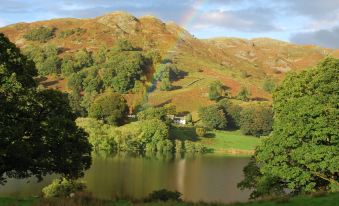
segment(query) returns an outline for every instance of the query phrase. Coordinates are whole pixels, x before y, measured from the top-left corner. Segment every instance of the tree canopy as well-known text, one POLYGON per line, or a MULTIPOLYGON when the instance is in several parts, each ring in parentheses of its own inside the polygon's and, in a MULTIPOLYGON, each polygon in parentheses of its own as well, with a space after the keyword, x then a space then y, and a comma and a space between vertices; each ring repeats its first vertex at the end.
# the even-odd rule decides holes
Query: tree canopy
POLYGON ((34 67, 34 63, 21 54, 18 48, 12 43, 2 34, 0 34, 0 143, 1 147, 0 154, 0 183, 5 183, 5 177, 24 178, 34 176, 40 179, 45 175, 55 173, 71 178, 77 178, 83 175, 83 171, 89 168, 91 161, 91 147, 87 139, 87 134, 75 125, 75 117, 68 103, 67 95, 58 91, 50 90, 38 90, 35 82, 33 78, 36 74, 34 67))
POLYGON ((277 89, 273 96, 275 116, 272 135, 263 141, 261 145, 257 148, 254 160, 245 169, 245 180, 238 185, 242 188, 249 188, 254 189, 251 197, 256 197, 275 194, 278 195, 287 190, 292 194, 307 193, 322 190, 326 191, 331 190, 338 190, 339 170, 339 112, 338 108, 339 96, 339 59, 327 58, 314 68, 298 73, 294 73, 288 74, 283 82, 277 89))
POLYGON ((89 116, 95 118, 102 120, 106 123, 116 125, 121 125, 124 121, 127 116, 128 111, 128 107, 125 100, 120 94, 111 92, 107 92, 98 96, 90 106, 89 111, 89 116))

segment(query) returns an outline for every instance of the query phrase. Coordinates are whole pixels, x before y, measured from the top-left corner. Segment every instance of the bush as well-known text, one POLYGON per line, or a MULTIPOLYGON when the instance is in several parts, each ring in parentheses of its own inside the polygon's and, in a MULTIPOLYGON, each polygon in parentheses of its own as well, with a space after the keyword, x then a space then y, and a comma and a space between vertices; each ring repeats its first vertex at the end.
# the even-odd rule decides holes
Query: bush
POLYGON ((76 193, 74 192, 82 191, 86 189, 85 183, 72 180, 68 180, 64 178, 60 179, 55 179, 51 184, 47 186, 42 189, 43 196, 46 198, 57 197, 69 197, 71 193, 76 193))
POLYGON ((58 37, 63 39, 68 37, 72 35, 76 35, 79 36, 87 31, 85 30, 87 29, 77 28, 72 28, 74 29, 70 29, 62 31, 59 33, 58 37))
POLYGON ((267 135, 272 131, 273 117, 273 112, 271 107, 263 106, 252 106, 254 107, 245 108, 241 113, 241 117, 240 128, 243 134, 248 135, 260 136, 267 135))
POLYGON ((54 34, 55 28, 45 27, 40 27, 33 29, 24 35, 24 38, 30 41, 36 41, 45 42, 52 38, 53 38, 54 34))
POLYGON ((170 201, 168 200, 177 201, 181 201, 181 196, 183 195, 179 192, 177 191, 169 191, 165 189, 160 190, 154 191, 148 196, 147 201, 170 201))
POLYGON ((275 82, 271 79, 266 79, 263 84, 263 88, 266 92, 273 93, 274 89, 275 91, 276 86, 275 82))
POLYGON ((237 94, 236 98, 239 100, 245 101, 249 101, 251 94, 249 90, 247 88, 243 87, 242 87, 237 94))
POLYGON ((206 134, 206 129, 202 127, 198 127, 197 126, 196 131, 197 136, 202 137, 204 137, 206 134))

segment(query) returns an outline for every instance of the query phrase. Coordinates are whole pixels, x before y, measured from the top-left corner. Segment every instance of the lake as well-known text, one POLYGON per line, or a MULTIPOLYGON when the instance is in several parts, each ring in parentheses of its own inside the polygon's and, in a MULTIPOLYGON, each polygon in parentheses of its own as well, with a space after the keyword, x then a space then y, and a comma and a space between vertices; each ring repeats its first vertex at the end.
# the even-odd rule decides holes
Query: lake
MULTIPOLYGON (((222 202, 226 203, 238 201, 247 201, 249 196, 250 191, 240 191, 236 186, 239 181, 243 179, 242 169, 249 161, 249 157, 240 157, 209 155, 204 155, 187 158, 183 158, 164 156, 148 158, 144 157, 118 156, 106 158, 94 157, 92 166, 86 173, 84 179, 90 192, 95 196, 101 198, 112 198, 117 196, 122 197, 143 198, 153 191, 160 189, 177 190, 183 194, 183 199, 190 201, 222 202)), ((43 182, 37 183, 34 178, 22 180, 18 180, 10 179, 5 186, 0 186, 0 196, 13 196, 17 197, 24 196, 32 196, 39 195, 42 188, 51 182, 54 177, 50 176, 45 178, 43 182)))

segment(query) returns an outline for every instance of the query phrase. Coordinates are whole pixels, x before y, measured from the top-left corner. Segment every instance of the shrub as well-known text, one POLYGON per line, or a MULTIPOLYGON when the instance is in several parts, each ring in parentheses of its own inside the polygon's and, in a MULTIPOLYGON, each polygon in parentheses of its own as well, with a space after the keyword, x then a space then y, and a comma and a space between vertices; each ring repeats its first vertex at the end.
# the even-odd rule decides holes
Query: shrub
POLYGON ((58 37, 63 39, 68 37, 72 35, 78 35, 78 36, 86 32, 86 29, 78 28, 72 28, 74 29, 70 29, 62 31, 59 33, 58 37))
POLYGON ((68 180, 64 178, 60 179, 55 179, 51 184, 47 186, 42 189, 43 196, 46 198, 57 197, 69 197, 71 193, 75 193, 76 192, 85 190, 86 186, 85 187, 85 183, 72 180, 68 180))
POLYGON ((202 127, 198 127, 197 126, 196 131, 197 136, 202 137, 204 137, 206 134, 206 129, 202 127))
POLYGON ((239 100, 245 101, 249 101, 251 94, 249 90, 247 88, 243 87, 242 87, 237 94, 236 98, 239 100))
POLYGON ((176 191, 169 191, 165 189, 160 190, 154 191, 148 196, 147 201, 170 201, 168 200, 177 201, 181 201, 181 198, 182 194, 180 192, 176 191))
POLYGON ((54 34, 55 28, 45 27, 40 27, 33 29, 24 35, 24 38, 30 41, 36 41, 45 42, 50 39, 53 38, 54 34))
POLYGON ((271 79, 266 79, 263 84, 263 88, 266 92, 273 93, 274 89, 275 91, 276 86, 275 82, 271 79))

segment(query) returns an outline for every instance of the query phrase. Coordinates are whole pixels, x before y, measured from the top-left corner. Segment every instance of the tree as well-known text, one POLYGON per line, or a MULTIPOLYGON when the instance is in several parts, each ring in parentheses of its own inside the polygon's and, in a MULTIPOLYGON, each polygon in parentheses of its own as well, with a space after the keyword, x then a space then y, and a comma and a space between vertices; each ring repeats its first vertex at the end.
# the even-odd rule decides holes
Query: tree
POLYGON ((128 111, 128 107, 124 98, 119 94, 117 93, 107 92, 98 96, 90 106, 89 111, 89 116, 95 118, 102 120, 106 123, 115 125, 119 125, 123 124, 126 118, 128 111))
POLYGON ((117 50, 120 51, 134 51, 135 49, 131 43, 127 40, 119 40, 117 43, 117 50))
POLYGON ((83 68, 92 66, 93 62, 91 55, 87 50, 83 49, 75 53, 75 65, 77 69, 77 71, 79 71, 83 68))
POLYGON ((283 194, 286 189, 293 195, 318 191, 338 190, 339 170, 339 157, 338 153, 339 143, 339 113, 338 109, 339 95, 339 59, 330 58, 326 58, 313 69, 309 69, 299 73, 291 73, 286 76, 285 79, 275 92, 273 96, 273 107, 275 112, 273 131, 270 137, 264 140, 256 150, 252 167, 249 171, 258 171, 252 176, 252 180, 248 179, 251 175, 245 171, 245 179, 241 184, 242 188, 249 188, 253 189, 253 197, 269 195, 278 195, 283 194), (248 181, 253 181, 250 185, 248 181))
POLYGON ((160 90, 163 91, 169 91, 173 88, 172 87, 170 80, 168 78, 164 78, 164 80, 163 78, 160 84, 160 90))
POLYGON ((218 100, 222 97, 224 96, 228 96, 227 93, 225 86, 219 81, 215 81, 213 82, 209 85, 208 96, 210 100, 218 100))
POLYGON ((262 106, 256 105, 258 106, 253 106, 247 107, 242 110, 240 114, 241 117, 240 122, 240 128, 243 134, 248 135, 261 136, 270 135, 268 134, 272 131, 273 117, 273 112, 271 107, 266 106, 262 106))
POLYGON ((246 88, 244 87, 242 87, 237 94, 236 98, 243 101, 249 101, 249 99, 251 95, 250 91, 246 88))
POLYGON ((227 126, 227 121, 225 113, 223 109, 223 108, 218 105, 213 105, 205 107, 204 107, 199 110, 199 116, 202 121, 207 127, 215 129, 225 129, 227 126))
POLYGON ((145 60, 140 52, 124 52, 114 53, 114 52, 109 54, 109 60, 105 64, 105 68, 103 71, 103 82, 105 87, 114 89, 116 92, 125 93, 134 87, 136 81, 140 79, 145 67, 145 60))
POLYGON ((227 123, 227 128, 230 129, 239 129, 240 127, 241 115, 242 107, 236 104, 231 102, 229 99, 225 98, 221 100, 217 103, 217 104, 221 106, 223 109, 226 115, 227 123))
POLYGON ((37 73, 34 69, 34 64, 21 54, 19 50, 2 34, 0 34, 0 125, 0 183, 5 183, 5 177, 12 178, 23 178, 34 176, 41 180, 44 175, 56 173, 68 178, 77 178, 83 175, 83 171, 89 168, 91 163, 91 147, 88 142, 86 133, 75 125, 75 117, 71 109, 66 95, 59 91, 49 90, 37 90, 33 76, 37 73))
POLYGON ((60 68, 61 62, 58 56, 58 49, 56 46, 52 45, 49 45, 41 47, 33 46, 28 46, 25 50, 25 55, 27 55, 29 59, 33 60, 40 75, 59 74, 60 72, 60 68))

